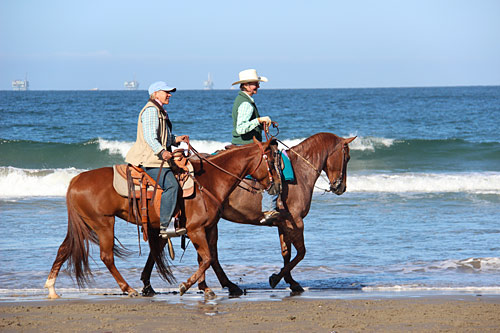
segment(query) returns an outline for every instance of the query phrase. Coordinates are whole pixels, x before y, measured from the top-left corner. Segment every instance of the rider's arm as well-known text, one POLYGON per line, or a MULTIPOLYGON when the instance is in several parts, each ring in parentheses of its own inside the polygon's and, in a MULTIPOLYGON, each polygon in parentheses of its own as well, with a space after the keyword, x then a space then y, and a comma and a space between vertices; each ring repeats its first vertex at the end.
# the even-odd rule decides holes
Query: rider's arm
POLYGON ((258 126, 260 123, 258 118, 251 120, 249 119, 252 115, 254 110, 252 106, 249 102, 244 102, 239 105, 238 112, 236 127, 236 132, 241 135, 249 132, 258 126))
POLYGON ((159 124, 158 116, 157 111, 154 107, 149 107, 145 109, 141 116, 142 126, 144 139, 151 148, 155 154, 158 154, 163 148, 157 137, 157 132, 159 124))

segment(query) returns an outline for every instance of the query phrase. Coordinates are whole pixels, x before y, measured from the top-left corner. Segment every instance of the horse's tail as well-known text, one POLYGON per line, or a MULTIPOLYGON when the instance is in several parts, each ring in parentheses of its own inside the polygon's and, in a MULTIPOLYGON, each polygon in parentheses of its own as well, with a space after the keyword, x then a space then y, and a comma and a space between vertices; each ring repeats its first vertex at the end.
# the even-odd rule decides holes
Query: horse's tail
POLYGON ((150 253, 152 256, 156 265, 156 268, 161 278, 168 282, 170 284, 177 282, 170 268, 167 257, 164 251, 164 246, 160 246, 162 241, 160 238, 158 229, 153 229, 148 223, 148 237, 150 249, 150 253))
POLYGON ((72 196, 72 187, 78 176, 71 180, 66 196, 66 199, 68 215, 68 227, 67 234, 59 251, 58 258, 62 265, 67 259, 67 265, 68 269, 76 278, 77 283, 79 287, 83 287, 86 283, 90 282, 92 275, 89 265, 89 240, 93 241, 97 238, 95 234, 76 210, 74 199, 72 196))

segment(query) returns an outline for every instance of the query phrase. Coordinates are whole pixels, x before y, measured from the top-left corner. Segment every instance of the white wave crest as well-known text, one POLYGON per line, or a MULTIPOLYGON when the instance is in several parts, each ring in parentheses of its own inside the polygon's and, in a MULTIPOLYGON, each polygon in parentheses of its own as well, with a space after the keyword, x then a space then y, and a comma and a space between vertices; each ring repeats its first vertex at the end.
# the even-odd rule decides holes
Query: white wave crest
POLYGON ((79 170, 74 168, 62 169, 22 169, 11 167, 0 167, 0 197, 7 198, 42 196, 65 196, 68 185, 73 177, 85 170, 79 170))
MULTIPOLYGON (((467 192, 479 194, 500 194, 500 173, 492 172, 479 172, 475 173, 452 173, 452 174, 424 173, 375 174, 363 175, 352 173, 348 173, 347 185, 350 192, 387 192, 398 193, 409 192, 432 193, 459 192, 467 192)), ((324 179, 320 177, 316 185, 322 188, 327 188, 328 185, 324 179)))
MULTIPOLYGON (((377 148, 383 148, 392 146, 396 141, 395 139, 384 138, 374 137, 362 137, 358 136, 354 141, 349 144, 350 150, 357 150, 364 151, 366 150, 373 151, 377 148)), ((291 147, 299 144, 307 138, 298 138, 300 139, 281 140, 286 146, 291 147)), ((281 144, 280 143, 279 148, 282 149, 288 148, 281 144)), ((350 133, 349 138, 357 135, 351 134, 350 133)))
MULTIPOLYGON (((360 151, 368 150, 373 151, 379 147, 390 147, 395 141, 394 139, 373 137, 358 137, 349 145, 352 150, 362 150, 360 151)), ((99 138, 98 143, 99 150, 103 151, 106 150, 111 154, 119 154, 124 158, 134 142, 128 141, 118 141, 99 138)), ((191 145, 199 152, 208 153, 212 153, 218 150, 224 149, 225 146, 230 145, 230 142, 207 140, 192 140, 191 145)), ((297 139, 287 139, 281 140, 284 144, 279 143, 279 149, 286 149, 299 144, 307 138, 299 138, 297 139)), ((182 142, 179 148, 187 149, 187 145, 182 142)))
MULTIPOLYGON (((103 151, 106 150, 111 154, 119 154, 124 158, 134 143, 135 142, 120 141, 104 140, 106 139, 99 138, 98 140, 99 150, 103 151)), ((224 149, 231 142, 224 142, 205 140, 192 140, 191 143, 192 147, 201 153, 212 153, 218 150, 224 149)), ((187 149, 187 144, 181 142, 179 148, 187 149)))
POLYGON ((486 257, 482 258, 452 259, 434 262, 418 262, 409 264, 403 267, 402 273, 425 272, 457 271, 464 273, 480 273, 478 272, 491 273, 500 272, 500 258, 496 257, 486 257))
POLYGON ((119 141, 112 141, 99 138, 98 141, 99 150, 104 151, 104 150, 108 150, 110 154, 117 154, 121 155, 125 157, 128 151, 129 151, 133 144, 133 142, 119 141))
MULTIPOLYGON (((377 148, 384 148, 392 146, 396 140, 387 138, 371 137, 357 137, 353 142, 348 145, 351 150, 358 150, 363 151, 367 150, 369 151, 373 151, 377 148)), ((354 136, 353 134, 349 136, 354 136)))

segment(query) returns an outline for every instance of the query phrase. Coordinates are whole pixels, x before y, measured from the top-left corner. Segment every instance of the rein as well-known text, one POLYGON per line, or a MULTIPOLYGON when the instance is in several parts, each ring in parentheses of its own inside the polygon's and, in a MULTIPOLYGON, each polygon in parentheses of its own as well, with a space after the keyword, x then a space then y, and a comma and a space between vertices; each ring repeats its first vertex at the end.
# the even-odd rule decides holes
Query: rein
MULTIPOLYGON (((273 180, 271 172, 269 167, 268 158, 266 154, 264 154, 264 150, 261 143, 257 142, 258 145, 262 153, 259 162, 254 170, 250 174, 252 174, 259 168, 264 158, 266 161, 267 168, 270 184, 268 188, 263 190, 259 188, 249 185, 251 188, 249 191, 254 194, 263 192, 271 187, 273 180)), ((200 154, 199 154, 197 150, 192 147, 190 143, 188 143, 188 149, 194 153, 199 159, 204 161, 220 170, 221 171, 237 179, 241 182, 245 179, 226 170, 214 163, 209 160, 200 154)))

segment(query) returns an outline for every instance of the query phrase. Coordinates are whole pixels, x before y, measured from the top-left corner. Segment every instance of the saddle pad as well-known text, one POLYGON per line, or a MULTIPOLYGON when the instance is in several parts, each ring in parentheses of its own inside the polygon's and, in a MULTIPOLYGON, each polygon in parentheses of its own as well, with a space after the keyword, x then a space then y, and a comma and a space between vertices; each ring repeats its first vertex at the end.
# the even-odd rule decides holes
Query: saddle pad
MULTIPOLYGON (((128 188, 127 179, 122 176, 117 170, 117 166, 113 164, 113 186, 117 193, 120 195, 124 197, 128 197, 128 188)), ((135 184, 135 189, 136 191, 140 191, 140 186, 136 185, 135 184)))
MULTIPOLYGON (((117 169, 117 165, 113 165, 113 186, 118 194, 124 197, 128 197, 128 187, 127 180, 117 169)), ((183 197, 188 197, 193 194, 194 190, 194 182, 191 178, 186 176, 180 179, 176 176, 181 186, 183 193, 183 197)), ((190 173, 194 175, 194 169, 191 163, 188 161, 187 167, 190 173)), ((140 192, 140 186, 135 185, 135 190, 140 192)), ((153 188, 149 185, 148 191, 152 192, 153 188)))

